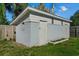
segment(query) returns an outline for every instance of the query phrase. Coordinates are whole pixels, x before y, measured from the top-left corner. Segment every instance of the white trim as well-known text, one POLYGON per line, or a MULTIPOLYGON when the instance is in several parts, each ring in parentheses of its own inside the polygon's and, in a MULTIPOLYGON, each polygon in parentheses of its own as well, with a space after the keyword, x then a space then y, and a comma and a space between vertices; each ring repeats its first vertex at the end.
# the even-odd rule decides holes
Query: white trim
POLYGON ((11 23, 9 24, 11 25, 17 21, 19 20, 17 19, 20 19, 23 15, 27 13, 26 11, 30 10, 33 11, 46 15, 50 16, 51 17, 58 18, 64 21, 71 22, 73 21, 68 20, 56 15, 53 15, 49 13, 42 11, 29 7, 27 7, 15 20, 11 23))
POLYGON ((68 40, 70 39, 65 39, 63 40, 62 40, 54 42, 48 42, 54 44, 58 44, 68 40))

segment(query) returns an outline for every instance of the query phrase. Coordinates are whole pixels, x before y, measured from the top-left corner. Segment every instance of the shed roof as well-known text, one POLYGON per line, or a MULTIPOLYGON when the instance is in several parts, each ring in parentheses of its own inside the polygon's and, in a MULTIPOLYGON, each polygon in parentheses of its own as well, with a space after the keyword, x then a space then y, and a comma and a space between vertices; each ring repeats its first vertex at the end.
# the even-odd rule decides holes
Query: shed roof
POLYGON ((64 18, 57 15, 53 15, 49 13, 35 9, 35 8, 28 7, 18 16, 17 17, 15 20, 10 23, 10 25, 12 25, 16 23, 21 20, 22 17, 28 13, 28 11, 32 11, 42 14, 49 16, 53 18, 58 18, 56 19, 68 22, 72 22, 72 21, 64 18))

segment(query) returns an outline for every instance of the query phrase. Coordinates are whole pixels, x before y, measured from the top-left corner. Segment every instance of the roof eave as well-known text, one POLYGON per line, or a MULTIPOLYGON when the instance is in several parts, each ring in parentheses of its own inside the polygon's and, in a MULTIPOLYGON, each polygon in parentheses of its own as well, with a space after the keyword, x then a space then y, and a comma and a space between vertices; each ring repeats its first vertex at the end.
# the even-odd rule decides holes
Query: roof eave
POLYGON ((13 22, 9 24, 11 25, 15 22, 22 17, 22 15, 26 13, 26 12, 29 8, 28 6, 20 15, 16 17, 16 19, 12 21, 13 22))
POLYGON ((63 18, 59 16, 50 14, 43 11, 38 10, 30 7, 27 7, 15 20, 11 23, 9 24, 11 25, 17 21, 19 20, 17 19, 20 19, 25 13, 26 15, 26 11, 29 10, 33 11, 44 14, 48 16, 52 16, 51 17, 60 19, 67 22, 71 22, 73 21, 69 20, 63 18))

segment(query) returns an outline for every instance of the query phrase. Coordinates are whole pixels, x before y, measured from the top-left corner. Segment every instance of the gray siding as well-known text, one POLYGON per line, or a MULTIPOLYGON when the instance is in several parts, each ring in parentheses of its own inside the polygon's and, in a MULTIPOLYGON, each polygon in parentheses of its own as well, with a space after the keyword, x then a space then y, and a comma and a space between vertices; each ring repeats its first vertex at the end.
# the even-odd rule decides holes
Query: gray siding
POLYGON ((30 15, 30 19, 31 21, 40 22, 40 20, 47 21, 48 23, 52 23, 52 19, 51 18, 47 18, 35 15, 31 14, 30 15))
POLYGON ((30 45, 30 36, 31 28, 31 24, 29 22, 25 22, 27 23, 24 23, 24 25, 22 24, 18 24, 20 25, 16 26, 16 42, 18 42, 28 46, 30 45))
POLYGON ((30 46, 37 46, 39 43, 39 23, 35 22, 31 22, 31 35, 30 39, 31 37, 30 46))
POLYGON ((30 47, 33 46, 37 46, 46 44, 51 41, 57 40, 63 38, 69 38, 69 25, 60 25, 59 26, 60 22, 58 22, 55 24, 50 24, 52 23, 52 19, 39 16, 30 14, 30 16, 26 19, 23 21, 24 23, 23 25, 22 22, 20 24, 16 26, 16 42, 21 43, 25 45, 30 47), (47 22, 42 22, 39 20, 45 21, 47 22), (45 30, 46 28, 46 32, 45 30))
POLYGON ((48 36, 47 34, 49 41, 59 40, 57 39, 65 38, 69 38, 69 26, 64 26, 52 24, 48 24, 48 36))

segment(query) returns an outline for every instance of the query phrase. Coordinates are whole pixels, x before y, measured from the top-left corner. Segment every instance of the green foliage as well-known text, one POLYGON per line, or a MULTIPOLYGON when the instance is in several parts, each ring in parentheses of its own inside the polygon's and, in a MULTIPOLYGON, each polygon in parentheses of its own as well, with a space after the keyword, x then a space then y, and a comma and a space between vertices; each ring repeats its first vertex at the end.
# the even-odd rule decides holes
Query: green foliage
POLYGON ((6 19, 5 12, 6 8, 5 10, 5 4, 0 4, 0 25, 3 24, 9 24, 7 20, 6 19))
POLYGON ((12 13, 13 13, 13 20, 9 22, 12 22, 22 11, 26 8, 28 4, 26 3, 5 3, 5 6, 8 11, 12 13))
POLYGON ((72 21, 71 25, 74 26, 79 26, 79 9, 74 15, 69 18, 72 20, 72 21))
POLYGON ((13 9, 14 13, 13 20, 26 8, 28 4, 26 3, 13 3, 15 4, 9 3, 5 3, 7 4, 1 3, 0 6, 0 24, 2 25, 9 24, 11 22, 6 19, 6 14, 5 16, 6 12, 6 8, 9 12, 12 12, 13 9), (10 7, 13 6, 13 8, 10 7))
POLYGON ((49 43, 46 45, 35 47, 29 48, 21 44, 14 42, 10 41, 0 40, 0 55, 3 56, 9 56, 7 55, 12 56, 22 56, 26 55, 26 56, 30 55, 35 56, 55 56, 53 55, 58 56, 73 56, 71 55, 75 56, 79 55, 79 38, 69 38, 71 39, 67 41, 59 44, 54 45, 49 43))
POLYGON ((15 3, 14 6, 14 18, 15 18, 26 8, 28 4, 26 3, 15 3))

